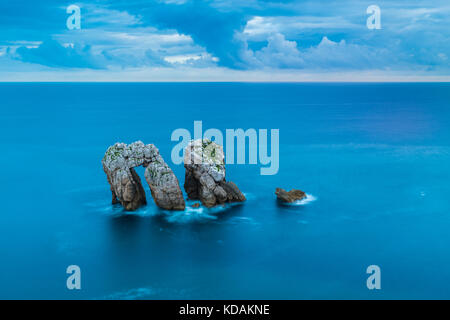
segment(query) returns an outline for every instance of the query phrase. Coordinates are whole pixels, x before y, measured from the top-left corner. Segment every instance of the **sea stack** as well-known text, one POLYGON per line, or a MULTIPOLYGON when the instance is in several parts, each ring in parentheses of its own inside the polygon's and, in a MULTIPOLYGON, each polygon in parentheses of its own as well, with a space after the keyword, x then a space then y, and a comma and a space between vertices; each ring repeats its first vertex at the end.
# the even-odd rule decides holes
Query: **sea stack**
POLYGON ((112 196, 112 204, 121 203, 125 210, 129 211, 133 211, 146 204, 145 193, 139 175, 135 172, 134 168, 140 166, 146 167, 145 174, 146 180, 150 187, 152 196, 157 206, 163 209, 170 210, 184 210, 185 206, 184 198, 177 179, 173 172, 160 155, 159 150, 152 144, 145 145, 142 141, 138 141, 131 144, 118 143, 108 148, 102 160, 103 168, 111 188, 112 196))
POLYGON ((291 203, 306 198, 306 196, 305 192, 301 191, 302 190, 292 189, 292 190, 288 192, 285 190, 281 188, 276 188, 275 194, 277 195, 278 200, 283 201, 281 202, 291 203))
POLYGON ((233 182, 227 182, 225 178, 225 165, 223 147, 208 139, 200 139, 196 140, 192 140, 185 149, 184 157, 185 175, 185 181, 184 188, 190 200, 200 200, 204 206, 211 207, 229 202, 242 202, 246 200, 245 196, 233 182))

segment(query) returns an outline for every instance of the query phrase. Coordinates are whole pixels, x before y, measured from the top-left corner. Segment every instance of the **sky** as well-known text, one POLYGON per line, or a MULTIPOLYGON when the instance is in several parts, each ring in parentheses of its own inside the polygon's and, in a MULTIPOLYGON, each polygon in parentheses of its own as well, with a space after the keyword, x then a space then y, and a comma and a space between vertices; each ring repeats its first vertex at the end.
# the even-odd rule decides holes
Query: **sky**
POLYGON ((346 0, 328 1, 214 0, 207 1, 191 0, 88 0, 84 1, 44 0, 35 1, 15 0, 0 0, 0 81, 450 81, 450 0, 380 1, 376 0, 366 1, 346 0), (67 8, 72 5, 80 7, 80 28, 69 28, 66 21, 73 22, 72 11, 67 14, 67 8), (373 25, 372 15, 366 11, 371 4, 379 7, 380 28, 369 28, 367 22, 373 25))

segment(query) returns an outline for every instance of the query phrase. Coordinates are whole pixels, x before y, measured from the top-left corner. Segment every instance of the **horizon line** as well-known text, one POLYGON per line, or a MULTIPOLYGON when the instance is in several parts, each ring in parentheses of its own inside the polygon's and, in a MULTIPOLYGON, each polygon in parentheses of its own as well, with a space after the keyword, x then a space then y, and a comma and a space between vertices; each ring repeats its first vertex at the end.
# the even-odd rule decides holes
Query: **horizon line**
POLYGON ((143 83, 141 84, 160 83, 268 83, 266 84, 275 83, 287 84, 290 83, 328 83, 332 84, 337 83, 347 83, 351 84, 360 83, 450 83, 450 78, 445 80, 433 79, 410 80, 406 79, 392 80, 393 79, 376 80, 341 80, 343 81, 335 80, 271 80, 273 81, 257 80, 153 80, 111 80, 107 81, 103 80, 78 80, 64 81, 42 80, 30 81, 10 80, 8 81, 0 80, 0 84, 10 84, 21 83, 25 84, 40 83, 56 84, 71 83, 97 83, 102 84, 111 83, 125 83, 136 84, 143 83))

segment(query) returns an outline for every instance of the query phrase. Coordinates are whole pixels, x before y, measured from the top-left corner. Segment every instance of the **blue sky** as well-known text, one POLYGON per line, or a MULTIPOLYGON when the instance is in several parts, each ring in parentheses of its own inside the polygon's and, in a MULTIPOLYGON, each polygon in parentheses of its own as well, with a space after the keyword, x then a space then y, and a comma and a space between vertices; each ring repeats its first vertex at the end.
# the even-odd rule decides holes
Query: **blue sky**
POLYGON ((218 0, 214 1, 167 0, 100 0, 72 1, 50 0, 30 1, 18 0, 12 1, 0 0, 0 81, 387 81, 450 81, 450 4, 449 0, 421 1, 357 1, 353 0, 323 1, 218 0), (70 30, 66 27, 67 7, 73 3, 81 8, 81 30, 70 30), (366 10, 369 5, 378 5, 381 10, 381 29, 369 30, 366 25, 367 15, 366 10))

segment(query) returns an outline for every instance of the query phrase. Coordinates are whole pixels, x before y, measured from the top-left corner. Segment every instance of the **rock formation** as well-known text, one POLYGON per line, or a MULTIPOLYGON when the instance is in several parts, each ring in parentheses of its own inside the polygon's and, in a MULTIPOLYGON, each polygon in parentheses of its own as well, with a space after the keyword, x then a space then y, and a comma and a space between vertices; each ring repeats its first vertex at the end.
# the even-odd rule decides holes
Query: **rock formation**
POLYGON ((108 148, 102 161, 103 167, 110 185, 112 194, 112 203, 121 203, 125 210, 131 211, 135 210, 146 203, 145 193, 140 179, 134 168, 140 166, 146 167, 145 173, 145 177, 150 187, 152 195, 157 206, 169 210, 184 210, 185 204, 178 180, 170 168, 165 162, 159 153, 159 151, 153 144, 145 145, 140 140, 129 145, 122 143, 118 143, 108 148))
POLYGON ((156 204, 160 207, 167 210, 185 210, 185 201, 177 179, 173 172, 163 159, 158 152, 153 161, 149 163, 145 171, 145 178, 150 187, 152 196, 156 204))
POLYGON ((215 143, 207 139, 192 140, 185 149, 184 162, 186 171, 184 188, 189 198, 193 200, 199 200, 207 207, 211 207, 228 202, 244 202, 246 198, 234 183, 225 181, 225 166, 223 148, 215 143))
POLYGON ((291 203, 295 201, 304 199, 306 196, 305 192, 301 191, 302 190, 292 189, 292 190, 288 192, 281 188, 276 188, 275 194, 276 194, 278 199, 283 202, 291 203))

